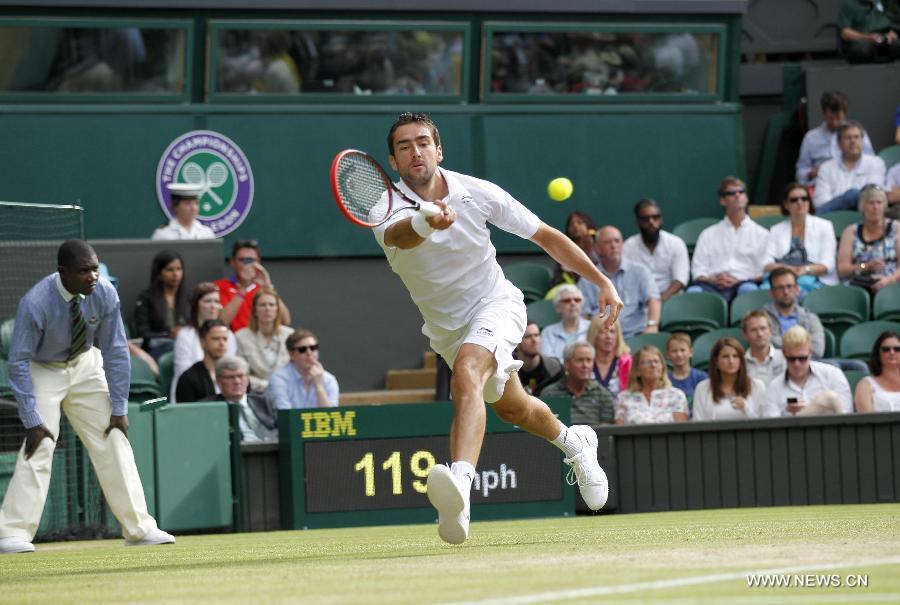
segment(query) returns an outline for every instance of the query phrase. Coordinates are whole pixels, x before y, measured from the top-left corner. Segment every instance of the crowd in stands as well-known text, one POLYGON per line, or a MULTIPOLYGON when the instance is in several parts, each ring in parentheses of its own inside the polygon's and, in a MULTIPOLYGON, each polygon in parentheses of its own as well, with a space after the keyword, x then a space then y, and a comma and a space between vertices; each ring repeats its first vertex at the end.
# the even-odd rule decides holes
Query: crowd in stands
POLYGON ((626 306, 614 328, 605 329, 595 286, 564 267, 556 265, 545 299, 552 302, 559 321, 531 318, 517 353, 524 365, 519 377, 530 392, 542 397, 571 396, 573 422, 595 424, 655 423, 900 410, 900 325, 872 337, 869 361, 841 359, 829 342, 834 336, 813 309, 804 305, 806 295, 825 297, 842 288, 859 288, 867 306, 881 290, 900 282, 897 259, 900 200, 900 164, 890 167, 875 153, 861 123, 848 119, 848 98, 838 91, 828 91, 820 99, 825 122, 806 133, 797 163, 796 180, 786 187, 780 203, 781 220, 767 228, 750 218, 746 185, 739 177, 723 177, 716 194, 725 216, 711 223, 690 243, 663 229, 662 204, 650 199, 640 199, 633 209, 639 232, 625 240, 616 226, 598 224, 588 212, 577 210, 569 215, 564 231, 614 283, 626 306), (716 295, 742 312, 731 319, 741 326, 703 345, 702 357, 693 358, 693 348, 713 326, 691 331, 659 334, 664 306, 699 292, 716 295), (858 212, 856 221, 836 227, 830 212, 851 209, 858 212), (854 375, 855 394, 845 371, 866 374, 862 379, 854 375))

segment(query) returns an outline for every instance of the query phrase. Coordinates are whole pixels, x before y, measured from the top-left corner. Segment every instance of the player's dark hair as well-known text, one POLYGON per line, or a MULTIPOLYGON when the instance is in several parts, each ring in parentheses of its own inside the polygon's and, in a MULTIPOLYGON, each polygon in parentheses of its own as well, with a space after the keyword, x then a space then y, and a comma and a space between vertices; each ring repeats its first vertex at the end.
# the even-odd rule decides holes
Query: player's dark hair
POLYGON ((85 258, 90 258, 96 254, 93 248, 86 242, 82 240, 73 239, 65 241, 59 247, 57 256, 58 266, 67 268, 72 266, 75 261, 85 258))
POLYGON ((437 127, 430 117, 424 113, 405 112, 400 114, 390 129, 387 138, 387 144, 390 156, 394 156, 393 141, 393 135, 396 129, 407 124, 416 123, 422 124, 429 128, 436 146, 440 146, 441 142, 440 135, 437 127))
POLYGON ((650 198, 641 198, 635 205, 633 210, 636 217, 638 217, 641 210, 648 207, 652 207, 659 208, 658 203, 654 200, 650 198))
POLYGON ((209 333, 212 329, 218 326, 227 327, 225 323, 220 319, 211 319, 205 321, 200 327, 198 334, 201 339, 205 339, 209 333))
POLYGON ((831 90, 823 93, 820 102, 822 111, 842 112, 846 114, 848 112, 849 104, 847 96, 843 93, 837 90, 831 90))

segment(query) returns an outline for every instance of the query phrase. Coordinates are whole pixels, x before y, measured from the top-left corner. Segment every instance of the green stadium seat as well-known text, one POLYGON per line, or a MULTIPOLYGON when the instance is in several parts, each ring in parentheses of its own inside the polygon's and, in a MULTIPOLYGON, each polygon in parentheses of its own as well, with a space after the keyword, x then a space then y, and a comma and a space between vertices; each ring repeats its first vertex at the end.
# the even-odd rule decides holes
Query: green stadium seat
POLYGON ((779 214, 769 215, 765 215, 754 218, 753 217, 753 221, 767 229, 769 229, 773 226, 785 220, 786 216, 779 214))
POLYGON ((839 354, 841 358, 869 360, 874 343, 881 334, 886 331, 892 331, 900 333, 900 322, 894 322, 877 320, 860 323, 847 329, 841 337, 839 354))
POLYGON ((727 326, 727 304, 725 300, 716 294, 704 292, 685 292, 672 297, 663 303, 661 315, 661 330, 669 332, 687 332, 694 338, 704 332, 727 326))
POLYGON ((14 318, 9 318, 0 323, 0 359, 8 360, 15 320, 14 318))
POLYGON ((665 356, 666 352, 666 345, 667 341, 672 334, 668 332, 663 331, 656 333, 638 334, 626 340, 626 343, 633 353, 644 346, 656 346, 665 356))
POLYGON ((692 366, 696 368, 704 370, 708 368, 710 352, 717 341, 728 336, 737 339, 746 350, 747 344, 743 337, 741 329, 733 327, 722 328, 703 333, 696 338, 693 342, 693 349, 692 366))
POLYGON ((835 334, 827 327, 823 327, 825 339, 825 344, 823 358, 833 358, 837 353, 837 346, 835 334))
POLYGON ((878 152, 878 156, 884 161, 887 169, 889 170, 894 165, 900 162, 900 145, 894 145, 885 148, 878 152))
POLYGON ((862 379, 871 373, 859 370, 845 370, 844 373, 847 380, 850 386, 851 393, 855 395, 856 386, 862 379))
POLYGON ((169 351, 159 357, 157 361, 160 372, 159 383, 162 396, 166 396, 170 393, 172 381, 174 376, 174 351, 169 351))
POLYGON ((537 300, 526 305, 527 316, 528 320, 536 322, 541 329, 551 324, 561 321, 561 319, 555 308, 555 306, 552 300, 537 300))
POLYGON ((692 254, 697 241, 702 231, 708 227, 721 221, 721 218, 717 218, 701 217, 682 222, 674 226, 672 233, 683 240, 687 246, 689 253, 692 254))
POLYGON ((869 320, 870 297, 867 291, 859 287, 846 285, 836 285, 823 287, 809 292, 802 303, 804 307, 818 315, 824 326, 832 330, 838 340, 850 326, 869 320))
POLYGON ((883 287, 875 293, 873 304, 873 319, 877 320, 900 321, 900 283, 894 283, 883 287))
POLYGON ((743 317, 748 311, 760 309, 765 305, 772 301, 769 290, 755 290, 738 295, 731 301, 729 313, 729 322, 731 326, 739 326, 743 317))
POLYGON ((837 239, 840 240, 842 234, 847 225, 862 222, 862 216, 859 212, 851 210, 839 210, 824 214, 820 217, 828 220, 832 223, 835 233, 837 239))
POLYGON ((8 365, 7 360, 0 358, 0 398, 11 399, 12 397, 12 393, 8 378, 8 365))
POLYGON ((529 262, 515 262, 503 267, 504 275, 524 293, 526 302, 530 302, 543 299, 550 286, 552 272, 546 265, 529 262))
POLYGON ((160 386, 155 376, 150 367, 142 358, 131 355, 131 377, 129 389, 129 399, 133 401, 141 401, 162 396, 160 386))

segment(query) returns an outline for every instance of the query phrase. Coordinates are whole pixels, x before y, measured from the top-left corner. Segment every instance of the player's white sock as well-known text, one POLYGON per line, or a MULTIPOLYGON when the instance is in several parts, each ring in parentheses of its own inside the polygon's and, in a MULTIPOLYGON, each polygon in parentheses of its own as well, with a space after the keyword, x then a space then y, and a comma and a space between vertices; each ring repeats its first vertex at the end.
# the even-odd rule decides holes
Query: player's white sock
POLYGON ((450 468, 456 479, 460 482, 460 486, 463 488, 464 494, 468 495, 470 493, 473 480, 476 472, 474 466, 468 462, 460 459, 459 461, 453 462, 450 468))
POLYGON ((551 442, 564 452, 566 458, 571 458, 580 452, 582 448, 582 442, 574 433, 570 435, 568 427, 560 423, 560 434, 554 439, 551 442))

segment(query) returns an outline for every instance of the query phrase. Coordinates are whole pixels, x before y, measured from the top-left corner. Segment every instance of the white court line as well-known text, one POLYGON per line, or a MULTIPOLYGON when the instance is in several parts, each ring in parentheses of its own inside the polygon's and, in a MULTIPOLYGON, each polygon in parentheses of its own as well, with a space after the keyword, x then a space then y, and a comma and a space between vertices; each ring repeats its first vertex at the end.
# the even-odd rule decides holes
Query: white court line
POLYGON ((679 578, 646 582, 555 591, 524 595, 447 603, 444 605, 523 605, 589 597, 631 593, 662 589, 709 584, 746 578, 751 575, 767 575, 788 574, 849 568, 863 568, 894 564, 900 564, 900 556, 895 558, 853 562, 845 562, 829 564, 811 564, 800 566, 755 570, 679 578))

